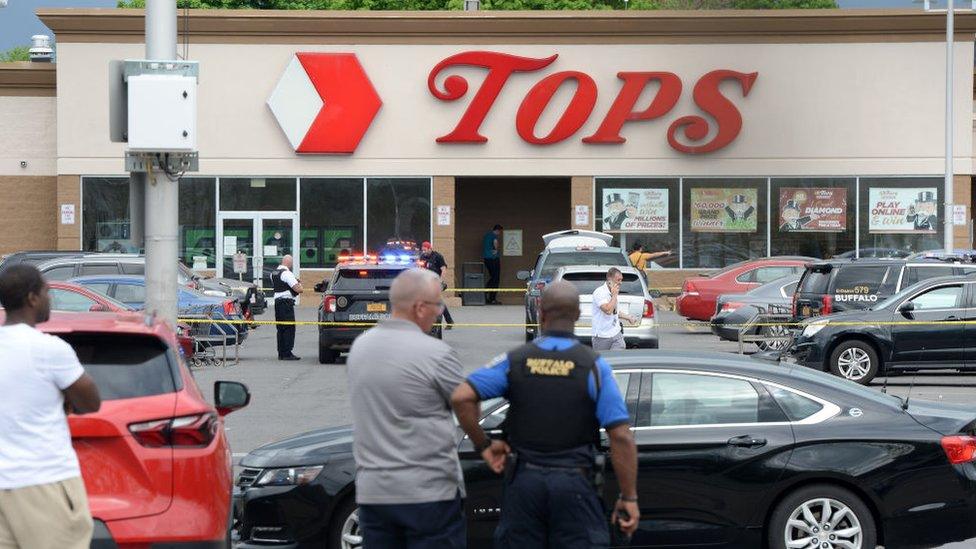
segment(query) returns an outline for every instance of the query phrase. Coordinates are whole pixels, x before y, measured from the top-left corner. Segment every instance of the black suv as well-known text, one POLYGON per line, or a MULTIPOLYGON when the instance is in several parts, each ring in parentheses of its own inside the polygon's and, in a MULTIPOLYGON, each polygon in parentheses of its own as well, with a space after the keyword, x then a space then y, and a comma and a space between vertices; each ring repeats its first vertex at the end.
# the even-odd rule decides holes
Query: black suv
MULTIPOLYGON (((390 316, 389 290, 393 281, 402 271, 417 266, 415 261, 392 263, 350 263, 340 264, 336 267, 330 280, 315 284, 314 291, 325 294, 318 310, 319 322, 349 323, 357 325, 319 325, 319 363, 324 364, 336 363, 341 352, 349 350, 355 338, 380 321, 390 316)), ((439 318, 430 334, 440 339, 442 335, 442 327, 439 318)))
POLYGON ((973 358, 976 353, 976 338, 972 337, 972 322, 976 320, 976 276, 945 276, 925 280, 912 285, 866 310, 851 310, 805 321, 791 351, 793 361, 820 370, 826 370, 851 381, 867 385, 875 376, 929 369, 952 369, 963 370, 976 368, 973 358))
POLYGON ((798 320, 843 311, 867 309, 888 297, 917 282, 936 277, 976 272, 976 265, 942 261, 934 259, 834 259, 808 264, 802 275, 793 300, 793 316, 798 320))

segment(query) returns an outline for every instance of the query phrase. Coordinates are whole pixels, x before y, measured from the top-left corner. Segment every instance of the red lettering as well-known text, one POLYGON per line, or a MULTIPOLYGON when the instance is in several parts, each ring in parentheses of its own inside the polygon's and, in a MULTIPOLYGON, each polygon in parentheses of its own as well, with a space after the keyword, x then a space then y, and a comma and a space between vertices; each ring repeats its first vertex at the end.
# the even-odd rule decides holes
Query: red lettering
POLYGON ((547 145, 557 143, 569 137, 578 131, 586 121, 594 108, 597 97, 597 88, 593 79, 584 73, 573 71, 566 71, 553 74, 545 78, 532 87, 523 100, 517 112, 516 125, 518 133, 526 142, 539 145, 547 145), (560 86, 569 79, 576 80, 576 89, 572 99, 555 126, 548 135, 541 137, 535 136, 535 127, 541 115, 560 86))
POLYGON ((584 143, 623 143, 627 140, 619 134, 626 121, 649 120, 665 115, 676 105, 682 90, 682 83, 678 76, 669 72, 620 72, 616 75, 625 82, 597 131, 593 135, 583 138, 584 143), (651 80, 660 81, 660 88, 649 106, 642 111, 633 111, 634 107, 640 95, 651 80))
POLYGON ((672 148, 681 152, 692 154, 698 154, 716 151, 726 146, 736 138, 742 127, 741 115, 733 103, 723 96, 719 88, 721 81, 732 79, 739 81, 744 97, 748 96, 750 90, 759 73, 744 73, 728 70, 716 70, 706 74, 696 83, 693 94, 694 101, 700 109, 714 118, 718 127, 715 137, 710 141, 701 145, 686 145, 679 142, 676 137, 677 132, 683 129, 684 136, 691 141, 700 141, 706 138, 709 132, 709 122, 699 115, 681 117, 673 122, 668 130, 668 141, 672 148))
POLYGON ((454 101, 465 95, 468 90, 467 79, 457 75, 448 76, 443 83, 444 91, 438 90, 435 82, 437 77, 445 68, 461 65, 482 67, 488 69, 488 74, 455 128, 448 134, 435 139, 438 143, 453 142, 485 142, 489 140, 479 133, 479 129, 498 95, 512 73, 536 71, 549 65, 557 58, 558 54, 540 59, 486 51, 475 51, 461 53, 444 59, 433 68, 428 78, 428 88, 435 97, 443 101, 454 101))

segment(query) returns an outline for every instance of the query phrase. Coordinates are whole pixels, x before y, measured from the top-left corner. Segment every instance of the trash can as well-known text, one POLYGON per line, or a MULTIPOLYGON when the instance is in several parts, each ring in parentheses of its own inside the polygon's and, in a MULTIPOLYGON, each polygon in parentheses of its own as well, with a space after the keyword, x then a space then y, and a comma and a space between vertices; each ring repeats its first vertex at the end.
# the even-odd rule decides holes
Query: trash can
MULTIPOLYGON (((462 288, 467 289, 474 289, 485 288, 486 278, 484 264, 477 262, 465 262, 462 266, 462 288)), ((481 306, 485 305, 485 296, 484 292, 462 292, 462 306, 477 305, 481 306)))

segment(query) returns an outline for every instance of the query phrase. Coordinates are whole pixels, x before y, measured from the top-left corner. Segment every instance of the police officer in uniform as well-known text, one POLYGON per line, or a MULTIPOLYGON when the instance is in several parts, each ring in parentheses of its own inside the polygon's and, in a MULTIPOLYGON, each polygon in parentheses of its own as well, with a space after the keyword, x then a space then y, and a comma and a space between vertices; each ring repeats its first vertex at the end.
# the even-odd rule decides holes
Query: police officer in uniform
POLYGON ((542 294, 540 318, 544 336, 497 358, 492 364, 471 374, 452 394, 452 404, 460 424, 484 459, 496 473, 504 471, 506 479, 500 524, 495 532, 496 547, 503 549, 572 549, 610 546, 609 529, 597 487, 602 456, 597 453, 601 426, 609 435, 613 467, 621 489, 611 519, 626 537, 636 531, 639 515, 636 492, 636 447, 632 436, 627 408, 608 364, 588 347, 578 343, 572 332, 579 315, 579 293, 573 285, 563 281, 552 284, 542 294), (511 402, 503 428, 508 442, 490 440, 479 424, 480 401, 503 396, 511 402))
MULTIPOLYGON (((295 322, 294 306, 296 297, 303 291, 302 285, 291 270, 293 266, 293 259, 291 255, 286 255, 282 258, 281 263, 271 275, 272 284, 274 293, 275 320, 279 322, 295 322)), ((293 352, 296 329, 295 325, 277 325, 277 348, 279 360, 301 360, 293 352)))

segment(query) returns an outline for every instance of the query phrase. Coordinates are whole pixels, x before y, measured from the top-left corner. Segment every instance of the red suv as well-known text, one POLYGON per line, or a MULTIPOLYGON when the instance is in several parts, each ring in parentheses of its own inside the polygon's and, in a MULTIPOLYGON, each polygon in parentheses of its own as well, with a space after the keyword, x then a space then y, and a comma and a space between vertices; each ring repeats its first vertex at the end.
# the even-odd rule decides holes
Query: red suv
POLYGON ((806 264, 817 259, 798 256, 778 256, 774 257, 746 261, 734 264, 714 273, 686 279, 676 303, 676 311, 682 316, 692 320, 708 321, 715 315, 718 296, 729 293, 743 293, 768 282, 787 276, 802 273, 806 264))
POLYGON ((69 416, 68 420, 95 522, 93 546, 151 549, 155 547, 228 547, 232 490, 231 451, 224 432, 223 416, 247 405, 251 397, 246 386, 235 382, 215 382, 214 406, 208 404, 179 354, 176 337, 171 328, 161 323, 148 324, 143 315, 132 313, 53 313, 51 320, 37 327, 71 343, 87 373, 93 377, 101 393, 102 403, 99 413, 69 416))

